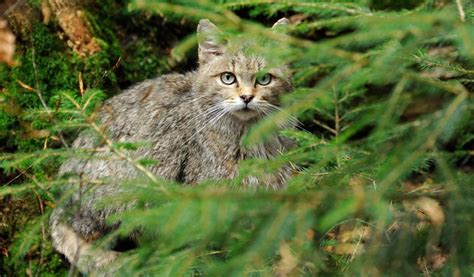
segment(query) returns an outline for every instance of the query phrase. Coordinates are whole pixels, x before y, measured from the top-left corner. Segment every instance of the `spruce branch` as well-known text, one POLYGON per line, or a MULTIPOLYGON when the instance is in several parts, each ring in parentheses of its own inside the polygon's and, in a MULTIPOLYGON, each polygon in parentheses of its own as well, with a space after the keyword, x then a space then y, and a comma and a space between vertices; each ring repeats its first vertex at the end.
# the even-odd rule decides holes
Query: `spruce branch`
MULTIPOLYGON (((138 160, 133 159, 123 151, 116 147, 112 140, 108 137, 104 129, 100 127, 95 121, 94 117, 85 116, 86 123, 90 125, 95 132, 101 137, 102 141, 106 143, 107 147, 116 155, 121 159, 128 162, 133 166, 139 171, 145 174, 151 181, 159 186, 161 192, 166 193, 166 188, 163 186, 161 184, 155 175, 144 166, 137 161, 138 160)), ((79 104, 74 98, 67 94, 62 95, 67 98, 79 111, 83 111, 84 107, 79 104)), ((86 104, 89 102, 87 100, 86 104)))
POLYGON ((264 4, 278 4, 283 6, 292 7, 317 8, 315 9, 340 11, 345 13, 354 15, 361 14, 370 15, 371 13, 363 10, 360 6, 354 3, 334 3, 314 2, 292 1, 280 1, 276 2, 273 0, 256 0, 244 1, 236 1, 224 4, 223 6, 229 8, 241 7, 246 6, 254 6, 264 4))
MULTIPOLYGON (((37 95, 43 107, 50 117, 50 119, 54 122, 52 123, 56 123, 56 119, 50 110, 44 99, 41 91, 40 90, 37 68, 36 61, 34 40, 33 42, 31 56, 32 65, 33 65, 34 74, 36 85, 36 89, 32 89, 37 95)), ((63 145, 66 149, 70 147, 69 146, 60 130, 56 129, 56 130, 63 145)))

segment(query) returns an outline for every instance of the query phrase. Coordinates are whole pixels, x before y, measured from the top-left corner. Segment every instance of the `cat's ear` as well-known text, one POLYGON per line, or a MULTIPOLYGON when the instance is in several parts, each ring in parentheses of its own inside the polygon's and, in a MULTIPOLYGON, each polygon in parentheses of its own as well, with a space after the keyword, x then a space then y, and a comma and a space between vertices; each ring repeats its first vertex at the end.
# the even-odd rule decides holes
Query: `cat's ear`
POLYGON ((199 63, 203 64, 208 62, 217 56, 222 55, 226 44, 226 40, 224 39, 223 34, 212 22, 207 19, 203 19, 199 21, 197 29, 198 42, 199 46, 198 53, 199 59, 199 63))
POLYGON ((290 23, 290 21, 286 18, 282 18, 278 20, 272 27, 273 30, 281 31, 285 31, 289 25, 290 23))

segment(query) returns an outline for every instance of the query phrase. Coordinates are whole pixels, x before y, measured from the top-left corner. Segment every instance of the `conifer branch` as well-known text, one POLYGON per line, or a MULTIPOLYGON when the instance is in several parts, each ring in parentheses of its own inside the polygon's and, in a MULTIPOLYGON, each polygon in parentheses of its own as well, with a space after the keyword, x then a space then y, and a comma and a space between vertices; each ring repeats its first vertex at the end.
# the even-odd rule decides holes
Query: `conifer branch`
MULTIPOLYGON (((160 189, 164 193, 166 193, 166 189, 161 184, 155 175, 145 167, 125 153, 116 147, 111 139, 106 135, 105 130, 97 125, 94 118, 86 116, 86 123, 90 125, 95 132, 101 137, 103 142, 105 142, 108 148, 116 155, 121 159, 128 162, 133 166, 139 171, 145 174, 154 184, 158 184, 160 189)), ((65 97, 69 99, 74 106, 78 109, 76 110, 83 111, 83 107, 73 98, 69 94, 64 94, 65 97)))

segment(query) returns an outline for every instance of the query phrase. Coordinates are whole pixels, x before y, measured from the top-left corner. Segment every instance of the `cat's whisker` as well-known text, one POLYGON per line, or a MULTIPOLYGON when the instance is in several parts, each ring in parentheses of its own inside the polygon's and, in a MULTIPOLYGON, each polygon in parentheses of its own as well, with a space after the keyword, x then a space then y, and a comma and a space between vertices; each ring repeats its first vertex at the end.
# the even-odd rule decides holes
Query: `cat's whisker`
POLYGON ((282 112, 284 114, 288 116, 288 121, 293 125, 297 126, 301 126, 303 125, 301 121, 300 121, 294 116, 289 113, 283 109, 277 106, 267 102, 261 102, 260 105, 261 107, 266 108, 272 109, 276 111, 282 112))
MULTIPOLYGON (((270 112, 265 109, 262 107, 257 107, 257 111, 262 113, 266 116, 271 116, 270 112)), ((278 127, 280 128, 284 128, 286 127, 285 124, 279 123, 277 123, 278 127)))
MULTIPOLYGON (((210 121, 209 122, 206 126, 208 127, 215 126, 219 121, 222 118, 226 115, 232 110, 227 107, 224 107, 224 109, 210 121)), ((222 126, 218 126, 216 127, 220 127, 222 126)), ((202 132, 204 129, 200 131, 202 132)))
POLYGON ((187 127, 192 124, 193 124, 197 123, 194 121, 199 118, 205 118, 215 112, 219 111, 222 107, 222 105, 218 104, 214 104, 216 105, 213 105, 201 112, 198 112, 197 115, 196 115, 190 119, 189 119, 187 127))
POLYGON ((232 108, 226 107, 224 109, 224 113, 221 117, 216 120, 214 120, 216 121, 212 124, 219 128, 220 128, 224 127, 221 125, 226 123, 227 122, 220 120, 220 119, 229 114, 232 112, 232 108), (216 125, 217 124, 219 125, 216 125))
MULTIPOLYGON (((200 113, 199 113, 194 117, 190 120, 194 121, 195 119, 200 118, 204 119, 205 118, 213 113, 214 113, 221 110, 223 108, 219 105, 214 105, 200 113)), ((191 122, 193 123, 195 122, 191 122)))
POLYGON ((230 111, 227 107, 224 107, 224 108, 220 114, 216 116, 210 121, 208 125, 210 126, 213 125, 230 111))
POLYGON ((192 135, 185 143, 187 144, 199 134, 207 128, 213 125, 225 115, 229 112, 228 108, 224 107, 220 103, 215 105, 214 105, 201 114, 200 114, 193 119, 195 119, 201 117, 205 117, 202 119, 206 119, 206 117, 214 113, 218 113, 210 119, 207 124, 205 124, 192 135))
MULTIPOLYGON (((275 113, 281 111, 271 106, 262 105, 261 108, 263 112, 264 110, 267 116, 271 116, 275 114, 275 113)), ((286 120, 290 123, 295 123, 295 119, 291 116, 290 115, 289 117, 287 113, 286 115, 288 116, 287 119, 286 120)))

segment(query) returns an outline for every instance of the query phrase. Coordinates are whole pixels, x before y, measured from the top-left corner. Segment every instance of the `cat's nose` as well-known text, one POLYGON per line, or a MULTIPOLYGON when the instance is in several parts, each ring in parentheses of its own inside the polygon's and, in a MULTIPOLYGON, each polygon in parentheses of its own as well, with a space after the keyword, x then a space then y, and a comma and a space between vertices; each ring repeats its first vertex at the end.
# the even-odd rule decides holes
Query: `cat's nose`
POLYGON ((252 99, 255 97, 252 95, 241 95, 240 97, 243 101, 246 105, 247 104, 252 101, 252 99))

